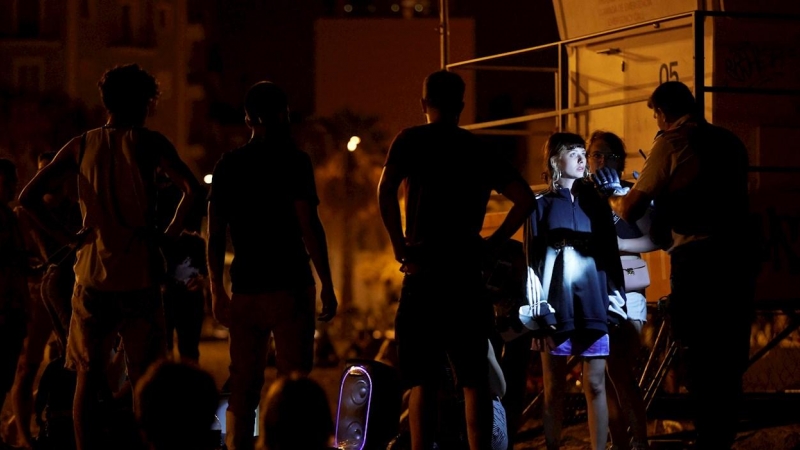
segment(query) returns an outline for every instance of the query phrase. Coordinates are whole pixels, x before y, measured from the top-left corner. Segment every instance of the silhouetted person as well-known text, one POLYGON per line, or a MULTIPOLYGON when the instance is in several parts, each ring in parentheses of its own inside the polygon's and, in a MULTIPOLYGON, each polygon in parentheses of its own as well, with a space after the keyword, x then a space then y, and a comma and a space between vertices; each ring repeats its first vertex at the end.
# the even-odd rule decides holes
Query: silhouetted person
POLYGON ((378 190, 381 215, 391 241, 395 257, 405 275, 395 324, 401 380, 410 391, 409 420, 413 450, 429 449, 434 440, 438 370, 430 370, 448 357, 452 364, 459 389, 463 388, 469 444, 473 450, 490 448, 492 436, 493 409, 489 386, 488 345, 494 326, 494 313, 482 276, 482 262, 488 247, 495 248, 509 239, 521 226, 536 204, 533 192, 515 168, 501 158, 470 132, 459 127, 465 86, 460 76, 449 71, 436 71, 424 79, 421 104, 428 123, 403 130, 394 138, 387 155, 378 190), (513 205, 501 226, 485 242, 480 236, 487 205, 493 189, 512 201, 513 205), (402 224, 398 190, 404 181, 406 198, 406 224, 402 224))
POLYGON ((263 432, 260 442, 259 450, 330 450, 334 431, 334 426, 329 401, 323 388, 315 381, 299 373, 293 373, 278 379, 270 387, 266 395, 261 427, 263 432))
MULTIPOLYGON (((35 221, 30 218, 24 207, 19 205, 14 208, 24 238, 30 266, 38 269, 28 277, 29 290, 30 294, 26 303, 26 335, 22 350, 19 356, 14 384, 11 390, 11 404, 20 442, 25 447, 31 447, 33 440, 31 428, 31 419, 33 411, 33 396, 35 379, 44 357, 44 351, 53 332, 51 320, 41 294, 42 274, 44 266, 49 254, 55 251, 47 235, 41 231, 35 221)), ((62 189, 57 189, 55 193, 46 194, 45 201, 51 209, 55 209, 63 198, 62 189)), ((42 152, 37 159, 37 169, 40 170, 52 160, 56 152, 42 152)))
POLYGON ((748 364, 750 328, 754 315, 755 280, 757 272, 754 250, 755 236, 749 228, 750 214, 748 191, 748 152, 742 141, 730 131, 705 121, 689 88, 681 82, 666 82, 655 88, 648 102, 662 132, 656 137, 639 177, 627 195, 612 195, 609 200, 614 212, 631 224, 643 215, 652 201, 654 206, 651 236, 669 254, 671 291, 667 309, 672 335, 679 343, 680 357, 686 369, 686 384, 691 400, 690 408, 696 433, 696 447, 702 449, 730 449, 734 441, 742 393, 742 378, 748 364), (722 308, 725 312, 724 320, 718 317, 722 308))
MULTIPOLYGON (((176 238, 163 240, 161 247, 166 262, 167 272, 162 289, 164 306, 167 344, 168 352, 173 353, 176 336, 179 356, 199 363, 199 348, 202 326, 205 316, 207 275, 206 248, 206 240, 200 233, 202 220, 205 213, 205 202, 196 204, 202 207, 194 207, 185 220, 184 230, 176 238)), ((181 193, 165 175, 159 173, 159 208, 168 212, 174 211, 174 207, 180 199, 181 193)), ((161 216, 165 226, 171 218, 161 216)))
POLYGON ((145 127, 145 120, 159 95, 157 80, 137 64, 115 67, 105 72, 98 84, 103 103, 108 113, 108 123, 70 140, 58 153, 51 163, 37 173, 23 190, 19 200, 38 221, 65 245, 78 239, 82 244, 76 254, 72 317, 68 337, 66 365, 78 371, 73 416, 78 450, 109 448, 102 440, 101 421, 106 415, 97 399, 108 395, 107 369, 116 337, 120 337, 124 346, 127 375, 131 385, 135 384, 149 364, 164 356, 166 352, 160 284, 164 275, 163 258, 158 246, 160 232, 156 227, 155 196, 155 172, 160 167, 185 194, 164 234, 175 236, 183 229, 183 219, 189 208, 198 182, 166 137, 145 127), (42 198, 52 184, 69 174, 76 175, 84 228, 78 237, 50 215, 42 198))
POLYGON ((135 388, 136 407, 135 416, 144 440, 151 450, 215 450, 219 444, 214 438, 211 427, 216 418, 216 410, 219 404, 219 393, 214 379, 210 373, 190 361, 177 362, 165 359, 153 364, 139 381, 135 388))
POLYGON ((255 410, 258 406, 267 362, 267 351, 270 335, 274 338, 277 370, 280 376, 296 371, 308 374, 312 370, 315 321, 316 286, 309 261, 309 256, 321 283, 322 312, 318 320, 328 321, 335 315, 338 304, 334 290, 329 266, 326 235, 317 211, 319 202, 310 157, 293 143, 288 128, 288 100, 284 91, 273 83, 264 81, 252 85, 245 97, 245 120, 252 133, 248 143, 223 155, 214 168, 208 208, 208 232, 207 254, 213 312, 218 321, 230 328, 230 397, 226 421, 228 450, 251 450, 254 444, 255 410), (230 299, 223 282, 227 234, 229 230, 234 254, 230 269, 232 297, 230 299))
MULTIPOLYGON (((0 360, 0 405, 2 405, 14 382, 16 368, 26 333, 25 306, 29 304, 29 291, 27 278, 29 271, 28 260, 23 236, 16 216, 9 204, 14 201, 18 182, 16 166, 10 159, 0 157, 0 360)), ((0 446, 8 444, 0 442, 0 446)))

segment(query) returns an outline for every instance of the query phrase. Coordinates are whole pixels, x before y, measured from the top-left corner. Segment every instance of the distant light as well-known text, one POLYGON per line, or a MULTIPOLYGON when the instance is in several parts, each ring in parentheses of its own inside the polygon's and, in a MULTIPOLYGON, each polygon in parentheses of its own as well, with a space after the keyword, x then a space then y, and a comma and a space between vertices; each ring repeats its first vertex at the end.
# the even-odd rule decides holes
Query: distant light
POLYGON ((212 184, 212 174, 207 174, 203 177, 203 181, 207 184, 212 184))
POLYGON ((399 12, 400 10, 400 6, 397 4, 392 4, 391 7, 391 11, 395 12, 399 12))
POLYGON ((367 8, 370 13, 374 13, 376 10, 376 6, 372 5, 369 5, 367 8))
POLYGON ((357 136, 352 136, 349 141, 348 140, 347 147, 348 151, 352 152, 356 150, 358 145, 361 141, 361 139, 357 136))
POLYGON ((352 12, 353 8, 351 4, 347 4, 345 5, 344 6, 344 11, 348 13, 352 12))
POLYGON ((418 3, 418 4, 415 5, 414 8, 416 12, 422 12, 424 8, 423 5, 418 3))

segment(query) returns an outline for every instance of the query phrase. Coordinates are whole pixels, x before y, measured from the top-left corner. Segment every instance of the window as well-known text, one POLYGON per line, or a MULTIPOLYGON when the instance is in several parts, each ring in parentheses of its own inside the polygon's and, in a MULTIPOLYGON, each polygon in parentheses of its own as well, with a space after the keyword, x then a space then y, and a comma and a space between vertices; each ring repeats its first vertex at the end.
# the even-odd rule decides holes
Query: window
POLYGON ((17 33, 19 37, 28 38, 38 37, 40 32, 40 0, 21 0, 17 2, 17 33))
POLYGON ((124 5, 121 7, 120 38, 120 44, 127 45, 131 45, 133 42, 133 28, 131 10, 131 5, 124 5))
POLYGON ((44 90, 44 60, 41 58, 20 58, 13 61, 14 86, 21 91, 26 92, 40 92, 44 90))
POLYGON ((91 18, 91 11, 90 0, 80 0, 79 9, 80 18, 87 19, 91 18))

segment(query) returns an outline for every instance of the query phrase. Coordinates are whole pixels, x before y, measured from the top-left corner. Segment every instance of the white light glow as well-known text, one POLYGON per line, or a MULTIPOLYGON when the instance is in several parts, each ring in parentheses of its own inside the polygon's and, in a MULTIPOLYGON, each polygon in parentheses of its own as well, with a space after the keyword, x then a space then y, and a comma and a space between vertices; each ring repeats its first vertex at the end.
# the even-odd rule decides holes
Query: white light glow
POLYGON ((212 174, 207 174, 203 177, 203 181, 207 184, 212 184, 212 174))
POLYGON ((347 150, 351 152, 355 151, 358 145, 361 141, 361 139, 357 136, 352 136, 347 144, 347 150))

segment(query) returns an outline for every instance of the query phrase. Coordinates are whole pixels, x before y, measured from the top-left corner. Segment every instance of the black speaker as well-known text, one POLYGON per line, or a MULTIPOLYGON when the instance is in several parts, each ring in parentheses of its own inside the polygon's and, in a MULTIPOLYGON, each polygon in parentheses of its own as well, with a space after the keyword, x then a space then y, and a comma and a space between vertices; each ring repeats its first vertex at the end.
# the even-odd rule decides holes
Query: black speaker
POLYGON ((388 444, 398 434, 402 402, 402 395, 398 375, 395 368, 375 360, 350 359, 345 362, 345 369, 341 378, 335 428, 336 447, 345 450, 384 450, 388 444))

